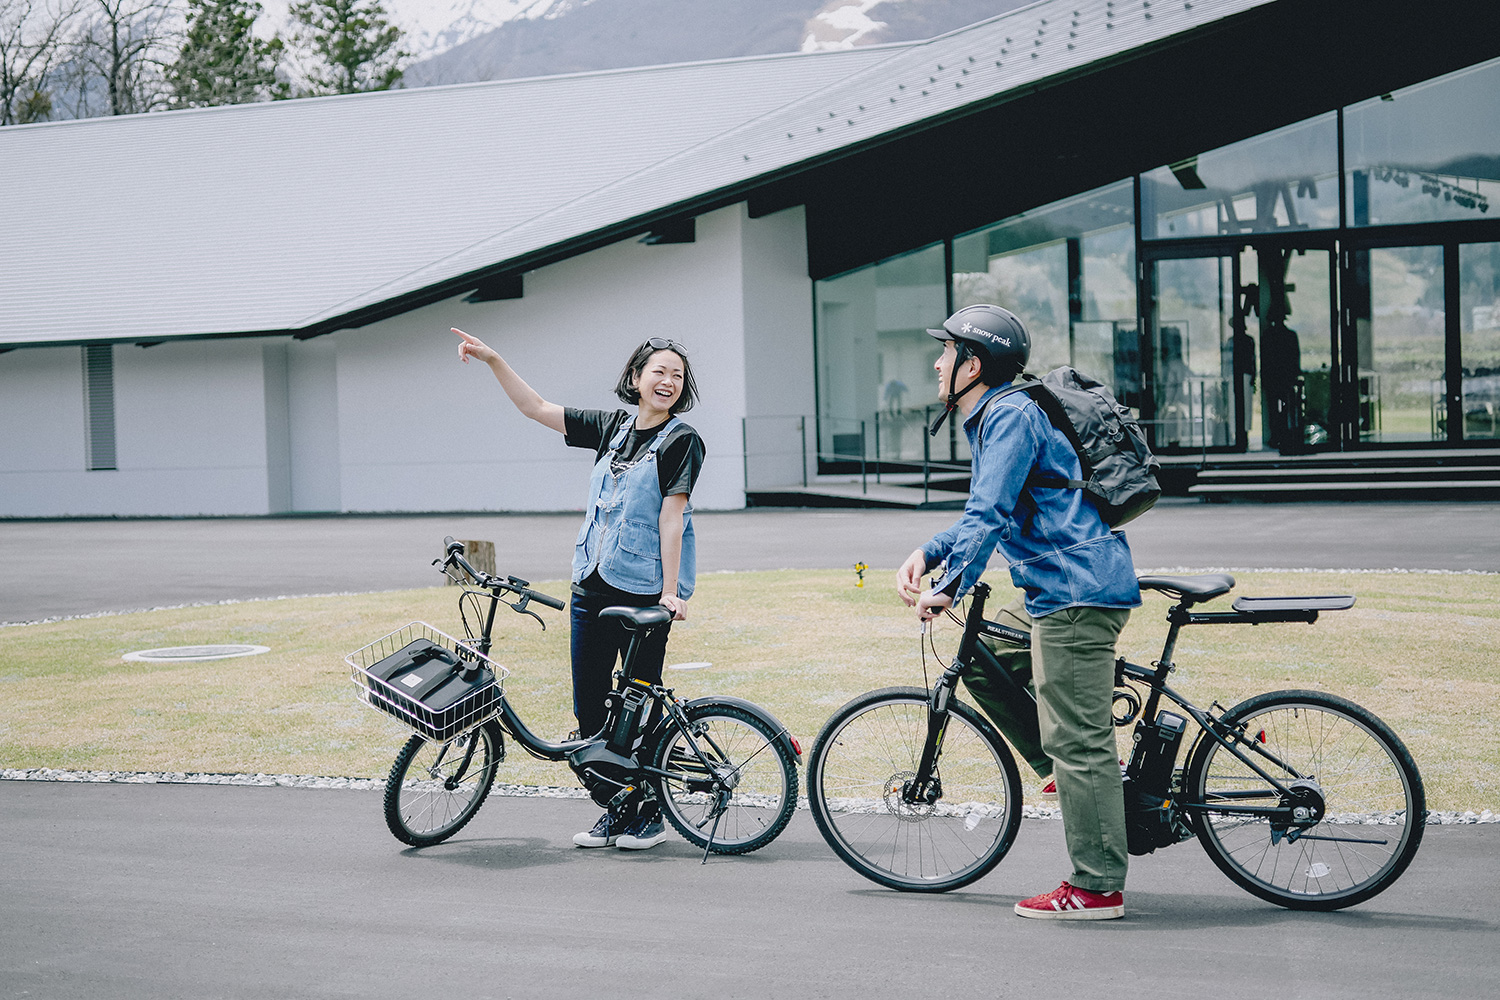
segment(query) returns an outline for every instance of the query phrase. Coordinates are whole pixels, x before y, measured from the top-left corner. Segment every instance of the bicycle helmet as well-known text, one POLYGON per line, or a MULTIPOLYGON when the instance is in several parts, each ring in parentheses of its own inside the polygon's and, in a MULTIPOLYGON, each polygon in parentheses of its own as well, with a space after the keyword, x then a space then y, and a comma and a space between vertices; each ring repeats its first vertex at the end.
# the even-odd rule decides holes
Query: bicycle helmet
POLYGON ((955 340, 959 364, 971 356, 979 358, 980 375, 961 390, 956 387, 956 369, 951 373, 947 404, 930 429, 930 434, 935 435, 962 396, 979 384, 999 385, 1012 378, 1024 368, 1029 358, 1031 344, 1029 333, 1020 318, 1004 308, 990 304, 977 304, 964 307, 950 316, 940 329, 928 329, 926 333, 941 341, 955 340))

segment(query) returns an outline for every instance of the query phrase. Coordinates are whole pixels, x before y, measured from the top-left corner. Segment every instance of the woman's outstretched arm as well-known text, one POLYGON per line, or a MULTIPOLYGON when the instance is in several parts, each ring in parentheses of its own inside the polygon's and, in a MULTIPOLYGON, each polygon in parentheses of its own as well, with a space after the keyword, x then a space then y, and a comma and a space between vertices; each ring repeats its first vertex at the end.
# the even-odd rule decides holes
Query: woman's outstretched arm
POLYGON ((505 392, 521 414, 560 433, 565 433, 565 420, 563 407, 544 399, 516 373, 500 355, 478 339, 453 327, 451 331, 461 338, 459 353, 460 360, 467 364, 471 357, 487 364, 505 392))

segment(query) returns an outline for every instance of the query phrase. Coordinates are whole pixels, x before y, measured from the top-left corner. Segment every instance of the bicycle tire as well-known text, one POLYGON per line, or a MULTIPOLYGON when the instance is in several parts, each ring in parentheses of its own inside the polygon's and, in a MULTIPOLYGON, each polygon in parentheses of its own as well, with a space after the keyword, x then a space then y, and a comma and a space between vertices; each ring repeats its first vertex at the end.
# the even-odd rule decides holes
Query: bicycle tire
POLYGON ((1012 753, 994 727, 973 708, 953 698, 937 769, 943 797, 930 806, 916 806, 900 801, 900 785, 915 774, 927 734, 929 693, 921 688, 892 687, 869 692, 844 705, 824 724, 813 744, 808 761, 808 799, 815 823, 833 851, 859 874, 881 885, 902 891, 945 892, 968 885, 991 871, 1010 849, 1021 821, 1021 780, 1012 753))
POLYGON ((399 841, 415 847, 429 847, 451 838, 473 818, 491 789, 499 762, 504 756, 503 733, 496 721, 490 721, 446 744, 435 744, 414 733, 398 753, 387 780, 384 799, 384 815, 390 831, 399 841), (478 740, 467 766, 462 768, 467 751, 466 740, 478 740))
MULTIPOLYGON (((1316 691, 1288 690, 1253 696, 1224 713, 1223 722, 1244 727, 1251 739, 1291 767, 1315 779, 1325 800, 1324 820, 1293 840, 1276 835, 1268 818, 1213 812, 1212 804, 1232 792, 1242 804, 1256 801, 1249 793, 1265 788, 1267 805, 1280 796, 1242 762, 1206 735, 1200 739, 1185 776, 1186 801, 1206 807, 1188 810, 1199 839, 1211 859, 1232 880, 1255 896, 1291 909, 1331 911, 1364 902, 1390 886, 1405 871, 1420 845, 1426 816, 1425 794, 1418 770, 1407 748, 1387 725, 1371 713, 1347 699, 1316 691)), ((1271 762, 1257 756, 1257 764, 1280 779, 1271 762)))
POLYGON ((673 776, 652 778, 664 817, 690 843, 718 854, 745 854, 762 848, 778 836, 792 817, 797 805, 798 777, 795 759, 775 729, 753 714, 731 706, 707 705, 686 709, 691 733, 713 768, 735 782, 726 801, 721 801, 714 792, 705 790, 706 768, 675 725, 665 725, 652 757, 657 768, 673 776))

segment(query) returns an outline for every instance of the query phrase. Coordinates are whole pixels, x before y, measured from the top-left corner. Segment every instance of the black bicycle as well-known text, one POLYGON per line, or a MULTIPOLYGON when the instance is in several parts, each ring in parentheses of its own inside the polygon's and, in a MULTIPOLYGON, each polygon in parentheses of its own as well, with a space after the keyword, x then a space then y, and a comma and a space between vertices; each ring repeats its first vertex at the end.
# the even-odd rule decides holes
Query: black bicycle
POLYGON ((783 830, 797 807, 799 744, 768 711, 746 700, 722 695, 679 701, 670 689, 637 678, 631 673, 643 638, 671 620, 671 612, 661 606, 605 608, 600 615, 619 619, 632 636, 608 701, 607 723, 599 733, 556 743, 540 738, 527 728, 502 690, 506 669, 489 658, 492 630, 500 604, 545 623, 529 606, 533 602, 561 610, 565 603, 530 588, 528 581, 478 572, 466 561, 462 544, 448 537, 441 562, 444 572, 465 585, 458 601, 466 638, 458 641, 419 621, 347 656, 362 700, 415 730, 395 759, 386 784, 383 812, 395 838, 418 848, 442 843, 463 828, 483 804, 506 753, 505 733, 526 752, 547 761, 566 761, 597 804, 615 809, 654 794, 672 827, 707 853, 744 854, 766 846, 783 830))
MULTIPOLYGON (((1230 592, 1236 581, 1227 574, 1141 577, 1140 586, 1173 597, 1162 656, 1149 668, 1117 660, 1114 724, 1135 724, 1133 751, 1124 775, 1129 853, 1143 854, 1196 836, 1215 864, 1234 882, 1263 899, 1292 909, 1333 910, 1361 903, 1389 887, 1406 869, 1420 845, 1426 814, 1424 789, 1416 766, 1404 743, 1376 716, 1347 699, 1315 690, 1285 690, 1256 695, 1230 708, 1199 709, 1167 684, 1179 631, 1188 625, 1314 622, 1321 612, 1352 608, 1354 597, 1236 598, 1230 611, 1204 613, 1194 606, 1230 592), (1180 767, 1177 762, 1189 720, 1198 728, 1180 767), (1163 695, 1186 714, 1159 708, 1163 695)), ((1035 721, 1035 702, 1024 672, 1012 674, 986 642, 1017 649, 1029 646, 1029 633, 984 619, 988 585, 974 588, 957 654, 930 689, 895 687, 868 692, 843 706, 823 726, 809 752, 808 797, 818 827, 833 850, 856 871, 881 885, 908 891, 946 891, 972 883, 998 865, 1016 837, 1022 815, 1020 774, 1010 749, 987 718, 954 696, 957 682, 968 670, 983 670, 1000 679, 1015 718, 1035 721)))

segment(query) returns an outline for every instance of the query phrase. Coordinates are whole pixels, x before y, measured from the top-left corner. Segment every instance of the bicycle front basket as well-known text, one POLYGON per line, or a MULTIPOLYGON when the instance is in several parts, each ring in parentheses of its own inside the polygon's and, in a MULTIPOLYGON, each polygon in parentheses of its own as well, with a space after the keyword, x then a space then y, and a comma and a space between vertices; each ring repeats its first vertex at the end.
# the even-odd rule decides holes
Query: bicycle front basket
POLYGON ((428 741, 444 743, 494 717, 500 710, 502 683, 508 672, 502 665, 478 653, 470 643, 458 640, 418 620, 346 656, 360 701, 398 720, 428 741))

